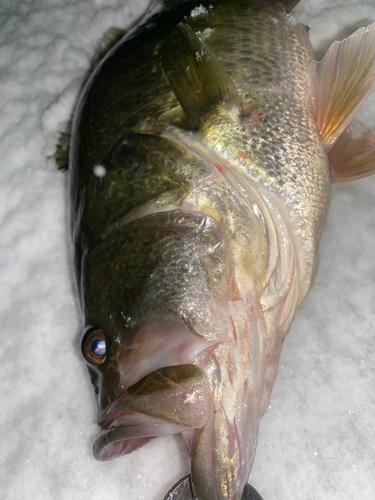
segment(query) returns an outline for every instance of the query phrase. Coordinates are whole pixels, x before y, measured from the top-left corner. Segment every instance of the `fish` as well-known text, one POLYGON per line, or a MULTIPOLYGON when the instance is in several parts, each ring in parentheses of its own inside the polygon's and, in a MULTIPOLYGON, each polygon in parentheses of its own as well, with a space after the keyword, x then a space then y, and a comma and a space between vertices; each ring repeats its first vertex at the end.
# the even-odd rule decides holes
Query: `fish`
POLYGON ((76 282, 85 324, 81 347, 97 399, 99 432, 92 447, 97 460, 107 460, 127 454, 158 436, 180 433, 190 455, 193 494, 201 500, 240 500, 251 469, 256 450, 259 421, 268 408, 283 343, 298 307, 310 291, 316 271, 318 248, 329 205, 332 183, 354 180, 375 173, 375 134, 352 117, 375 87, 375 24, 360 29, 341 42, 333 42, 321 62, 316 62, 307 27, 298 23, 291 12, 297 1, 165 1, 163 10, 143 19, 115 43, 90 76, 78 100, 73 122, 69 153, 70 189, 70 220, 76 282))

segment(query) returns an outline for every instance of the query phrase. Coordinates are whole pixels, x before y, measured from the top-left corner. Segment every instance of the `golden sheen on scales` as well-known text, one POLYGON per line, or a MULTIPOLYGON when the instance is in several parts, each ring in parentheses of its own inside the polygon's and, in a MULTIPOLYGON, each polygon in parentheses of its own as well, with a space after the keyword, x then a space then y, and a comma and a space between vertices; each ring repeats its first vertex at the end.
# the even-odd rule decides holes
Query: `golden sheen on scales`
POLYGON ((297 1, 201 1, 167 2, 159 13, 147 17, 117 42, 93 71, 79 99, 73 123, 69 160, 70 180, 71 226, 77 287, 86 324, 81 347, 97 397, 101 430, 94 442, 94 456, 104 461, 130 452, 157 436, 181 433, 191 459, 191 477, 179 483, 166 499, 235 500, 261 497, 246 483, 254 460, 259 420, 268 407, 283 340, 289 329, 296 310, 309 291, 315 271, 318 246, 328 208, 332 183, 353 180, 375 172, 375 135, 352 117, 375 86, 375 24, 360 29, 347 39, 333 43, 322 61, 317 63, 308 36, 308 28, 298 23, 290 12, 297 1))

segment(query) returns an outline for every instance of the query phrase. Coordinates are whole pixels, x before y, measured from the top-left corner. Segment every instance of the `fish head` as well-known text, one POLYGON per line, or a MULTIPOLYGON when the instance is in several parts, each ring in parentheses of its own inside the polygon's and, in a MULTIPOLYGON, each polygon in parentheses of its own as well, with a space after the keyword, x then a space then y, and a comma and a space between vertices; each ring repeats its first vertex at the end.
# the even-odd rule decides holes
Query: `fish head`
POLYGON ((234 269, 232 249, 222 224, 215 218, 204 213, 176 211, 157 213, 128 223, 87 251, 82 266, 82 298, 88 327, 82 339, 82 349, 98 399, 98 422, 102 429, 94 441, 94 456, 100 460, 107 460, 130 452, 156 436, 181 433, 191 457, 193 488, 199 498, 219 500, 240 498, 250 470, 254 454, 264 379, 265 353, 265 336, 260 303, 256 296, 245 299, 239 292, 234 269))
POLYGON ((175 211, 147 216, 125 225, 96 245, 86 254, 83 265, 83 299, 87 328, 82 341, 82 351, 86 360, 98 400, 98 422, 102 429, 94 444, 94 454, 99 459, 109 459, 130 451, 155 436, 184 432, 204 427, 213 411, 210 382, 204 370, 213 351, 227 336, 228 328, 232 328, 226 307, 231 295, 232 270, 228 254, 229 250, 221 225, 214 219, 204 214, 175 211))

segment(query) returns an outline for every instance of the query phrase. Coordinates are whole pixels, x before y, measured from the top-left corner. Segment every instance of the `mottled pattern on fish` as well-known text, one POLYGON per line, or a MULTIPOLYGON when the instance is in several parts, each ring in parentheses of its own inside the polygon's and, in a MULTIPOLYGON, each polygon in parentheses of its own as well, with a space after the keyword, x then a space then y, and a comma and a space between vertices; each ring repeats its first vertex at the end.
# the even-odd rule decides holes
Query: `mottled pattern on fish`
POLYGON ((283 340, 297 308, 311 286, 318 244, 328 207, 331 178, 328 160, 313 114, 313 91, 309 66, 313 56, 306 32, 282 6, 273 2, 225 2, 192 17, 187 9, 154 17, 112 50, 93 76, 81 100, 75 120, 71 150, 72 233, 74 241, 78 283, 89 336, 84 346, 90 359, 90 341, 105 341, 108 348, 98 364, 89 368, 99 401, 99 422, 103 430, 94 443, 95 456, 104 460, 132 450, 154 436, 182 432, 192 459, 193 487, 201 500, 239 500, 254 458, 259 418, 267 408, 283 340), (196 94, 190 97, 186 80, 200 74, 196 94), (202 59, 214 73, 219 84, 197 64, 202 59), (201 47, 189 60, 189 47, 201 47), (210 89, 220 97, 211 99, 210 89), (199 411, 194 419, 194 404, 199 411))

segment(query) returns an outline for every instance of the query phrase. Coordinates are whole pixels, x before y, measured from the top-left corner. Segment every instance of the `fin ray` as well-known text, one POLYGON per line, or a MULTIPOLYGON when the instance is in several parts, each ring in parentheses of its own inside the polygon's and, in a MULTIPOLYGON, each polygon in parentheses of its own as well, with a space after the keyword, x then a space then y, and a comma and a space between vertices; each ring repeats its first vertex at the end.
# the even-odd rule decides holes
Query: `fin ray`
POLYGON ((352 120, 354 114, 363 103, 375 87, 375 23, 367 27, 358 29, 354 34, 340 42, 333 42, 322 61, 318 63, 314 61, 311 65, 314 97, 314 110, 317 121, 318 131, 328 150, 332 147, 334 143, 352 120))
POLYGON ((190 26, 180 23, 175 31, 162 46, 162 59, 164 70, 172 89, 190 120, 193 128, 198 128, 202 118, 214 105, 224 102, 240 107, 240 99, 229 77, 220 65, 215 56, 201 39, 194 32, 190 26))
POLYGON ((366 128, 363 124, 355 120, 353 121, 342 134, 336 142, 329 153, 330 163, 331 163, 333 180, 335 182, 343 182, 357 179, 371 175, 375 173, 375 132, 366 128))

